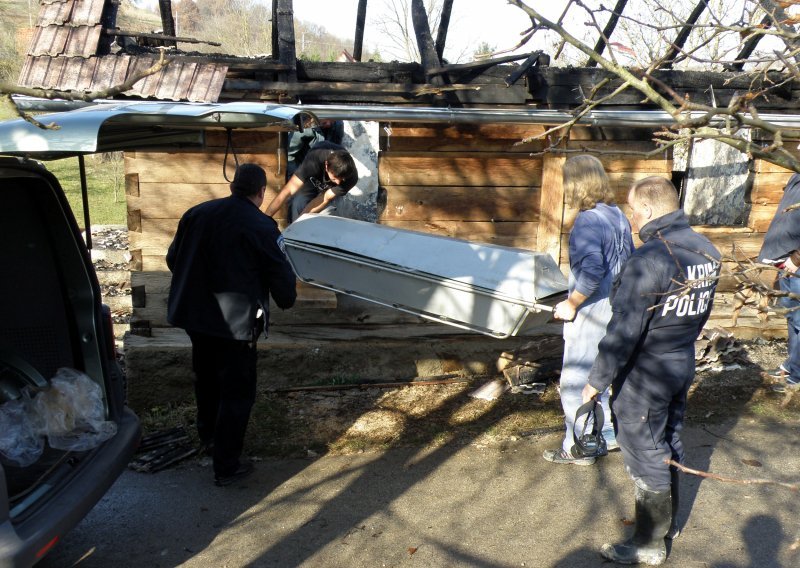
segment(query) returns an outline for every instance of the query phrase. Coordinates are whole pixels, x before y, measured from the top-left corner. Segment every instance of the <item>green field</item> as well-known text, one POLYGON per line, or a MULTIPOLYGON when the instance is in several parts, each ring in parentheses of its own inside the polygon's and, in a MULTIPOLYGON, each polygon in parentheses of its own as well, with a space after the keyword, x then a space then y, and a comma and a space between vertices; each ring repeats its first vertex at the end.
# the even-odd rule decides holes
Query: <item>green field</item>
MULTIPOLYGON (((92 225, 105 224, 126 224, 126 207, 124 185, 124 164, 121 153, 86 156, 85 158, 88 198, 90 210, 90 221, 92 225)), ((83 227, 83 211, 78 158, 67 158, 45 162, 46 166, 60 181, 80 226, 83 227)), ((0 121, 14 119, 13 110, 0 106, 0 121)))

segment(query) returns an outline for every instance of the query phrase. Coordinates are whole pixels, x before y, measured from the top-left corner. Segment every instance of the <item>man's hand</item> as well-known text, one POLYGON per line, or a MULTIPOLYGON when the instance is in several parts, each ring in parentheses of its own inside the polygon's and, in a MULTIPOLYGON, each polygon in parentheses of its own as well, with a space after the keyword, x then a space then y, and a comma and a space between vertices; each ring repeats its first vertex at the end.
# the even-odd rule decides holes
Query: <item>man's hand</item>
POLYGON ((575 319, 577 309, 568 299, 556 304, 553 313, 553 317, 556 319, 570 322, 575 319))
POLYGON ((587 383, 582 391, 582 400, 584 404, 595 398, 599 393, 599 391, 591 385, 587 383))
POLYGON ((785 271, 791 274, 795 274, 798 270, 798 266, 794 264, 794 263, 791 258, 791 257, 786 259, 784 263, 783 267, 785 271))

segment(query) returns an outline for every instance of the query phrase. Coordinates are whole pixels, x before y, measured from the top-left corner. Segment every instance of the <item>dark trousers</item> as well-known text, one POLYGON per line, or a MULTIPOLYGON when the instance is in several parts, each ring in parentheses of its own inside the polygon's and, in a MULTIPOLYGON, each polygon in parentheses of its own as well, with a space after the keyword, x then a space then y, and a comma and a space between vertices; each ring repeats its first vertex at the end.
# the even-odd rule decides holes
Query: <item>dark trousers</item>
POLYGON ((256 349, 253 342, 226 339, 193 332, 189 334, 192 344, 192 365, 195 376, 195 390, 197 409, 197 423, 198 435, 203 442, 214 442, 213 460, 214 471, 217 476, 231 475, 238 468, 245 435, 256 392, 256 349))
POLYGON ((684 457, 684 447, 681 439, 688 392, 694 378, 694 352, 683 354, 659 354, 640 358, 628 374, 612 386, 611 406, 618 443, 622 452, 626 469, 638 486, 645 490, 661 492, 671 488, 670 466, 664 462, 669 459, 681 463, 684 457))

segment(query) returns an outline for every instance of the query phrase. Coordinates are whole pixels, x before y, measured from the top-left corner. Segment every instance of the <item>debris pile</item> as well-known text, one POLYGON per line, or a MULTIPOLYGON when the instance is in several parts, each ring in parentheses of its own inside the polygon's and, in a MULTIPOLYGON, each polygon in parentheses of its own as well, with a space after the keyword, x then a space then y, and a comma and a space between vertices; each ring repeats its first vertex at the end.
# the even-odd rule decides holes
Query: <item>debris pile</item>
POLYGON ((198 450, 193 444, 182 426, 160 431, 143 437, 136 457, 128 466, 135 471, 153 473, 164 469, 184 459, 196 454, 198 450))
POLYGON ((554 377, 560 371, 563 354, 563 338, 559 335, 556 336, 545 336, 529 342, 510 352, 503 352, 497 360, 497 369, 502 372, 512 393, 533 394, 542 394, 545 390, 547 382, 554 377))
POLYGON ((741 369, 742 363, 746 361, 741 347, 737 345, 733 334, 718 327, 703 330, 695 343, 696 372, 709 371, 717 372, 741 369))

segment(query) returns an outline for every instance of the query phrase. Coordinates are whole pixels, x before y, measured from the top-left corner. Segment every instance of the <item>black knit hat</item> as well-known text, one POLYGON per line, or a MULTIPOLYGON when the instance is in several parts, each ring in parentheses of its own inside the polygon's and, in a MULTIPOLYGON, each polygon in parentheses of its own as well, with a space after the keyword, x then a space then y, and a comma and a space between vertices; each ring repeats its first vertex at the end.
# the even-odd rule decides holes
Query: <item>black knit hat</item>
POLYGON ((252 163, 245 163, 238 166, 233 181, 231 184, 231 189, 236 192, 245 195, 254 195, 267 185, 267 178, 265 170, 259 165, 252 163))

